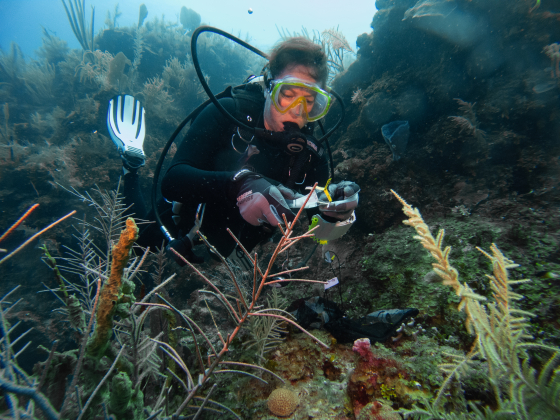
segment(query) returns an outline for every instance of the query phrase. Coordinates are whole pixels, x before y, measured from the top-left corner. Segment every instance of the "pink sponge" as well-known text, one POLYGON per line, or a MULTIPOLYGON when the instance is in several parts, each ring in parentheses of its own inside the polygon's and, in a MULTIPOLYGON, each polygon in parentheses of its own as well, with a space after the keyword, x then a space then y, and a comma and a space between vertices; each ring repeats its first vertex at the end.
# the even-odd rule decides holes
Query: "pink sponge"
POLYGON ((354 342, 352 350, 359 354, 363 360, 367 364, 372 364, 374 359, 373 354, 371 350, 371 344, 369 338, 361 338, 363 339, 358 339, 354 342))

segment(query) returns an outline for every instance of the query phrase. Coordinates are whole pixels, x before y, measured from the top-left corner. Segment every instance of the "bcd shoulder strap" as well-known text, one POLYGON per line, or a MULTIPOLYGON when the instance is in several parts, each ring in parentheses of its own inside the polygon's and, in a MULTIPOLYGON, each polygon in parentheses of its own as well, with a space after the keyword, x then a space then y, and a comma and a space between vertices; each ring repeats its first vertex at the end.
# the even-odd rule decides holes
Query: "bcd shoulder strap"
POLYGON ((237 118, 250 126, 256 126, 259 118, 263 111, 265 100, 263 90, 261 85, 257 83, 247 83, 242 85, 231 88, 231 95, 235 102, 237 118))

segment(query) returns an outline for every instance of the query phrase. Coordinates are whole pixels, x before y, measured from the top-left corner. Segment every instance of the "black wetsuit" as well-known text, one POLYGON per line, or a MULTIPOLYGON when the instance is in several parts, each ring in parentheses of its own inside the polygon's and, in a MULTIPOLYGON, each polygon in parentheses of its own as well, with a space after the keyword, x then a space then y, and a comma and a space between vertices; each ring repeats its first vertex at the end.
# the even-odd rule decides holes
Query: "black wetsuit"
MULTIPOLYGON (((170 204, 162 203, 160 209, 167 228, 177 236, 179 228, 185 235, 193 225, 196 208, 199 203, 207 203, 201 231, 223 256, 228 256, 236 245, 226 230, 227 227, 236 235, 248 250, 270 235, 265 229, 247 224, 240 215, 235 200, 231 195, 231 181, 233 174, 243 168, 247 168, 267 178, 272 184, 287 183, 296 158, 283 150, 272 147, 255 138, 249 143, 259 151, 249 156, 248 144, 239 137, 236 125, 222 114, 214 105, 210 104, 196 117, 179 147, 161 185, 162 194, 167 200, 183 203, 180 223, 176 226, 171 220, 170 204)), ((249 90, 243 94, 220 99, 220 103, 234 116, 248 125, 264 128, 263 116, 264 98, 260 85, 247 85, 249 90)), ((301 172, 300 176, 293 188, 305 194, 305 187, 318 182, 320 186, 326 183, 329 174, 326 156, 314 156, 301 172)), ((134 176, 125 176, 125 195, 131 204, 134 196, 135 214, 146 214, 138 196, 139 189, 134 176)), ((162 236, 151 227, 140 238, 142 245, 161 245, 162 236)), ((303 132, 310 135, 314 127, 304 127, 303 132)), ((247 140, 251 140, 251 135, 240 133, 247 140)))

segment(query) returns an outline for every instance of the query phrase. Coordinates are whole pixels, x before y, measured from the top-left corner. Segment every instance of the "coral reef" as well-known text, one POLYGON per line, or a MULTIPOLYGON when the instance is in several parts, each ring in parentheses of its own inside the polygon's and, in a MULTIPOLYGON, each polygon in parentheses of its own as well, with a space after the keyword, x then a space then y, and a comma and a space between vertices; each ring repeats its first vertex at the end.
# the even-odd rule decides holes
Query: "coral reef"
POLYGON ((401 416, 386 403, 378 401, 373 401, 375 402, 370 403, 363 408, 360 413, 356 418, 356 420, 400 420, 401 416))
MULTIPOLYGON (((193 393, 180 417, 206 410, 206 417, 270 419, 267 400, 274 388, 289 387, 299 399, 293 418, 394 419, 399 408, 405 415, 426 418, 513 416, 517 418, 557 418, 557 401, 543 400, 557 392, 560 301, 559 202, 560 163, 558 89, 558 14, 541 2, 377 0, 371 31, 360 36, 355 45, 336 29, 301 33, 323 45, 329 56, 329 83, 346 101, 346 119, 331 139, 336 178, 354 180, 361 186, 356 226, 342 239, 318 247, 301 278, 339 279, 339 289, 327 293, 352 319, 380 309, 416 307, 421 314, 385 343, 341 345, 323 331, 312 331, 313 338, 299 332, 280 318, 251 315, 231 337, 251 300, 253 275, 208 261, 198 270, 223 293, 223 297, 195 271, 181 270, 173 281, 165 281, 172 266, 163 267, 164 255, 135 249, 119 277, 122 285, 105 296, 97 284, 111 278, 111 251, 126 224, 126 211, 107 195, 99 201, 114 204, 99 214, 88 196, 80 210, 78 232, 56 226, 46 234, 41 230, 66 209, 77 207, 83 198, 69 195, 61 186, 114 189, 122 164, 105 129, 106 102, 118 92, 132 93, 143 100, 149 121, 141 189, 149 191, 153 169, 170 130, 204 99, 189 58, 190 35, 202 18, 188 9, 170 22, 160 15, 147 19, 147 9, 140 7, 138 25, 119 26, 117 8, 105 28, 98 28, 81 1, 63 2, 82 49, 69 49, 65 42, 46 29, 35 61, 25 57, 15 42, 0 52, 0 163, 2 222, 15 219, 35 202, 43 210, 23 219, 1 246, 19 253, 1 260, 1 295, 7 295, 16 283, 22 286, 1 301, 4 331, 2 380, 19 386, 0 400, 2 416, 10 416, 10 400, 22 418, 42 415, 47 399, 55 412, 65 405, 63 418, 170 418, 193 393), (439 261, 412 244, 389 188, 395 189, 422 208, 425 222, 418 233, 439 261), (410 137, 405 154, 397 161, 382 136, 381 127, 394 120, 410 121, 410 137), (37 249, 18 246, 41 232, 45 264, 40 264, 37 249), (94 326, 99 342, 90 358, 84 342, 94 326), (107 215, 118 218, 119 224, 92 226, 107 215), (142 272, 156 259, 157 281, 142 272), (338 263, 323 261, 326 251, 337 253, 338 263), (225 363, 214 366, 226 342, 225 363), (37 294, 38 278, 45 283, 46 293, 37 294), (316 339, 329 344, 330 350, 317 347, 316 339), (516 259, 516 268, 502 253, 516 259), (31 327, 25 338, 11 345, 31 327), (21 296, 16 311, 10 307, 21 296)), ((264 62, 220 37, 208 35, 198 43, 204 75, 215 93, 260 71, 264 62)), ((326 294, 323 285, 296 284, 271 291, 263 285, 258 310, 281 315, 282 302, 326 294)), ((291 247, 284 263, 291 270, 306 259, 313 245, 300 242, 291 247)), ((324 124, 330 128, 341 114, 335 102, 324 124)), ((258 255, 273 255, 274 246, 263 244, 258 255)))
MULTIPOLYGON (((150 251, 145 250, 142 258, 131 256, 131 250, 139 232, 133 218, 125 218, 125 209, 118 192, 106 193, 99 192, 101 200, 70 190, 74 195, 94 207, 99 216, 94 224, 82 223, 83 228, 93 228, 103 233, 107 248, 107 255, 102 255, 100 246, 93 246, 87 230, 82 231, 81 252, 74 251, 61 269, 45 247, 45 257, 55 274, 59 287, 48 291, 58 296, 65 306, 60 312, 71 318, 77 318, 76 312, 89 308, 89 324, 73 322, 79 349, 67 352, 59 352, 53 347, 46 362, 37 365, 35 370, 47 379, 46 395, 30 393, 35 399, 44 398, 39 404, 48 412, 50 400, 61 404, 60 414, 51 410, 50 418, 65 418, 94 419, 99 407, 117 418, 154 418, 165 409, 166 416, 171 410, 177 415, 194 408, 198 413, 207 410, 240 418, 234 411, 210 398, 217 385, 208 389, 203 386, 213 380, 216 374, 241 374, 268 383, 243 369, 255 369, 281 382, 282 378, 266 368, 235 360, 226 360, 225 357, 245 322, 252 317, 271 317, 296 326, 316 342, 328 347, 300 327, 286 315, 277 315, 278 308, 254 309, 263 288, 267 283, 268 272, 255 271, 252 290, 240 289, 232 272, 231 281, 245 309, 244 314, 240 305, 235 310, 231 301, 201 273, 192 267, 213 290, 210 294, 226 307, 236 322, 229 333, 222 335, 212 313, 210 312, 219 339, 214 346, 198 323, 177 309, 165 297, 164 288, 173 278, 163 281, 139 302, 132 293, 135 286, 133 281, 150 251), (154 337, 150 338, 144 330, 144 324, 149 315, 161 309, 168 322, 168 342, 160 341, 164 332, 151 331, 154 337), (191 371, 199 367, 183 360, 179 352, 179 337, 189 332, 194 341, 195 362, 200 366, 198 381, 194 383, 191 371), (79 274, 87 287, 81 287, 63 277, 62 271, 79 274), (66 386, 57 372, 72 372, 70 384, 66 386), (91 297, 89 273, 95 274, 96 280, 95 296, 91 297), (175 380, 187 392, 170 394, 175 380), (157 345, 170 358, 165 362, 156 356, 157 345), (211 351, 205 368, 200 352, 205 349, 211 351), (158 383, 162 385, 162 392, 157 396, 154 389, 145 386, 158 383), (163 304, 147 302, 152 296, 157 297, 163 304), (166 364, 168 377, 157 372, 166 364), (146 401, 151 401, 153 405, 146 407, 146 401), (95 323, 91 338, 89 334, 95 323), (86 274, 80 274, 84 267, 86 274), (77 272, 72 267, 81 268, 77 272), (101 279, 105 280, 101 288, 101 279)), ((311 236, 307 234, 291 237, 292 226, 288 224, 284 239, 277 248, 273 258, 291 244, 311 236)), ((278 414, 286 409, 280 401, 276 406, 278 414)), ((7 232, 14 230, 31 210, 7 232)), ((290 412, 296 409, 291 402, 290 412)))

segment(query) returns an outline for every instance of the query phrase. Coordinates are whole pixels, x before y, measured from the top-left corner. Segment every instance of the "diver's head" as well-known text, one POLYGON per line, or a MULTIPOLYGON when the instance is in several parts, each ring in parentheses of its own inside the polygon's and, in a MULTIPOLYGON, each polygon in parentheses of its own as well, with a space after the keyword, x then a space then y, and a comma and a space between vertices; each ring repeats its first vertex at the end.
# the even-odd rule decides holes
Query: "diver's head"
POLYGON ((304 37, 296 37, 287 39, 274 48, 270 55, 268 81, 265 92, 266 100, 264 114, 265 127, 269 130, 276 131, 283 131, 285 122, 294 122, 301 128, 309 121, 313 121, 323 117, 326 113, 330 104, 330 95, 325 91, 328 73, 327 58, 321 47, 304 37))

